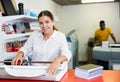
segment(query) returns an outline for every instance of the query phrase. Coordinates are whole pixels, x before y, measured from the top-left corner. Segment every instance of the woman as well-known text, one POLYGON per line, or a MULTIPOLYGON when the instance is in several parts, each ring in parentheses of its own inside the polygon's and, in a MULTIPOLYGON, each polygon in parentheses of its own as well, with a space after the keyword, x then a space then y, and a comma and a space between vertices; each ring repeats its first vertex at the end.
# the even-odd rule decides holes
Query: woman
POLYGON ((40 25, 41 31, 34 31, 30 37, 28 39, 24 46, 19 50, 18 54, 14 57, 12 61, 12 65, 17 65, 17 64, 20 60, 20 65, 22 64, 23 60, 22 61, 23 56, 30 56, 28 55, 32 50, 33 55, 32 56, 32 61, 52 61, 52 62, 48 68, 46 72, 50 74, 54 74, 57 70, 58 66, 65 61, 69 61, 71 57, 71 52, 69 51, 65 35, 61 32, 57 31, 57 30, 54 25, 54 18, 50 11, 44 10, 46 11, 42 11, 38 16, 38 20, 40 25))

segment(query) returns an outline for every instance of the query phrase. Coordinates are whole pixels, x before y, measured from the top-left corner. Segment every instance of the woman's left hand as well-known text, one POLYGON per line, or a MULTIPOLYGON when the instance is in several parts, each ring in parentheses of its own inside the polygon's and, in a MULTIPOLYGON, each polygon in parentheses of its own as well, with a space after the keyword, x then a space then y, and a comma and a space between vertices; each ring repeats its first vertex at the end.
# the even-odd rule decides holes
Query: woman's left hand
POLYGON ((48 68, 47 71, 48 74, 51 75, 55 74, 56 73, 59 66, 61 62, 61 58, 59 57, 57 57, 48 68))

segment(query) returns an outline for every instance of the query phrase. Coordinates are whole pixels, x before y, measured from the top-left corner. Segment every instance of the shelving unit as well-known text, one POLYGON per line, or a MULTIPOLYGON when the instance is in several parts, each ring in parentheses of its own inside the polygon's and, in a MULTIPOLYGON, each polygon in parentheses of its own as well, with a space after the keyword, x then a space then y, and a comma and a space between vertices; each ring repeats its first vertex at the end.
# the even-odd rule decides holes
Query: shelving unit
POLYGON ((0 18, 0 22, 13 22, 11 23, 20 22, 32 22, 37 21, 37 18, 24 15, 15 15, 11 16, 7 16, 3 17, 0 18))
POLYGON ((28 23, 37 22, 37 18, 36 17, 32 17, 24 15, 15 15, 13 16, 9 16, 1 17, 0 20, 0 61, 2 61, 6 59, 7 58, 12 57, 18 52, 6 52, 6 48, 5 43, 10 40, 15 40, 21 38, 23 38, 27 36, 27 37, 31 35, 31 32, 22 33, 12 34, 7 34, 3 31, 2 30, 2 25, 3 23, 7 24, 11 24, 22 23, 20 22, 24 23, 28 23))
POLYGON ((8 40, 17 38, 26 36, 30 36, 31 34, 31 32, 27 33, 19 34, 15 34, 5 35, 5 40, 8 40))

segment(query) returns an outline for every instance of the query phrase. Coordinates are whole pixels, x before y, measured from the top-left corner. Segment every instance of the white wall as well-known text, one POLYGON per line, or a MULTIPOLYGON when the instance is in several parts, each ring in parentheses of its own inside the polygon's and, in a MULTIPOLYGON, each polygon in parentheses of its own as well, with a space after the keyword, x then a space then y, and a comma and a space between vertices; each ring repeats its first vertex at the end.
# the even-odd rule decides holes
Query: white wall
MULTIPOLYGON (((30 11, 31 11, 37 14, 37 15, 43 10, 50 10, 55 17, 58 16, 56 17, 60 17, 60 12, 61 8, 60 10, 61 6, 57 4, 51 0, 15 0, 16 6, 18 10, 18 3, 22 2, 24 5, 24 9, 30 9, 30 11)), ((59 22, 57 22, 56 25, 59 26, 59 22)))
MULTIPOLYGON (((74 5, 66 6, 62 6, 61 11, 62 15, 61 13, 61 28, 62 26, 61 30, 65 33, 66 33, 73 29, 76 29, 76 32, 78 36, 79 42, 79 60, 82 61, 86 61, 87 59, 87 48, 88 40, 89 38, 94 36, 94 33, 97 28, 99 28, 99 21, 101 20, 105 20, 106 22, 106 26, 111 27, 118 41, 119 40, 120 42, 120 36, 119 38, 120 33, 118 29, 120 28, 120 18, 119 3, 101 3, 99 4, 90 4, 74 5)), ((110 41, 112 42, 111 39, 110 41)))

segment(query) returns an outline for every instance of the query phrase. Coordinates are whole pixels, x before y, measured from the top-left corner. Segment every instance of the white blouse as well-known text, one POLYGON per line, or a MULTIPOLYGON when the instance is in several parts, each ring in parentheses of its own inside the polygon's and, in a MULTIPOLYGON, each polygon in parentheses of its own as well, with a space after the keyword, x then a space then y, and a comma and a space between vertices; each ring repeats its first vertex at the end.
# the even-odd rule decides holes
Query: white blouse
POLYGON ((34 31, 30 37, 29 37, 27 41, 24 45, 19 51, 23 51, 25 53, 23 54, 29 56, 29 53, 32 52, 32 61, 52 61, 57 57, 61 55, 65 55, 68 59, 68 61, 69 61, 72 55, 71 54, 70 50, 69 50, 65 35, 61 32, 54 30, 53 34, 52 34, 48 40, 46 42, 43 38, 43 36, 42 32, 38 31, 34 31))

